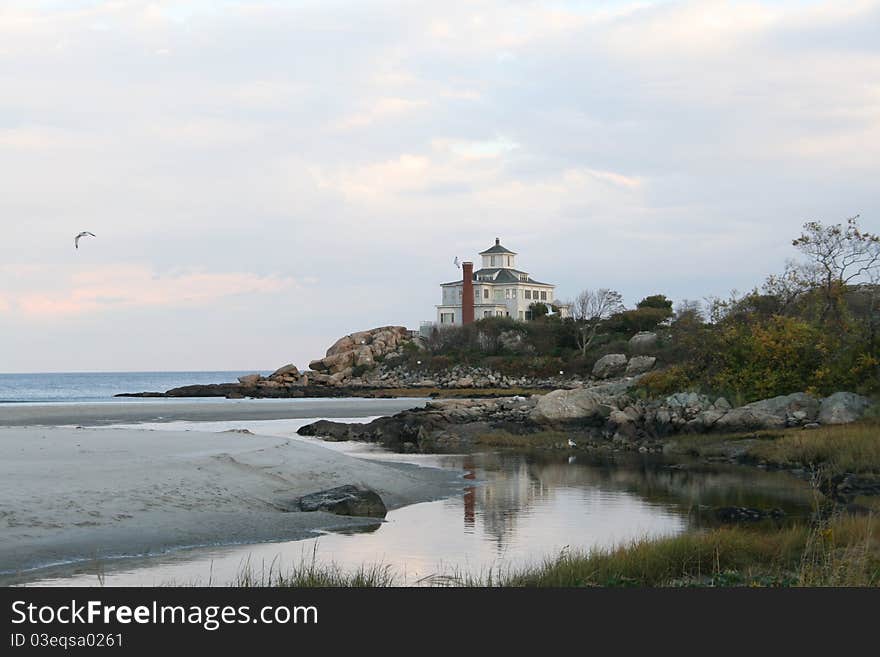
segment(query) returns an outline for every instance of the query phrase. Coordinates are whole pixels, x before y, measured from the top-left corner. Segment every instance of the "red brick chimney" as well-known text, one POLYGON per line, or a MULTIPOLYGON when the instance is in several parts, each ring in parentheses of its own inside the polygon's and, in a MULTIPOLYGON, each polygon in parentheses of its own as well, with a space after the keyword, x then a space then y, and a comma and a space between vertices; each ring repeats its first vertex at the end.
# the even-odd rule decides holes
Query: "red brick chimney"
POLYGON ((462 302, 462 325, 466 325, 474 322, 475 316, 475 303, 473 281, 473 262, 462 262, 463 279, 462 302))

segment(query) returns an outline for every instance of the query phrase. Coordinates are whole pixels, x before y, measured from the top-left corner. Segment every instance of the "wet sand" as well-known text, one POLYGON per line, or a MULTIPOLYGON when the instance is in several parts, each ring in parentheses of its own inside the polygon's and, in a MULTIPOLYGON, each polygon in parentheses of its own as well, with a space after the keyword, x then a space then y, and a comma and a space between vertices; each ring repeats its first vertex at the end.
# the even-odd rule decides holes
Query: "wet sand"
POLYGON ((449 496, 461 485, 457 475, 448 471, 359 459, 300 440, 235 433, 175 432, 125 429, 27 428, 0 428, 0 561, 0 583, 11 583, 20 571, 62 562, 152 554, 189 546, 243 543, 304 538, 314 530, 375 524, 375 520, 348 518, 325 513, 286 512, 289 501, 304 494, 344 484, 360 484, 375 489, 390 508, 449 496))
POLYGON ((427 404, 427 399, 404 399, 335 398, 328 399, 266 400, 183 400, 151 399, 140 401, 112 401, 95 403, 13 404, 0 404, 0 426, 47 426, 74 425, 95 426, 183 420, 190 421, 263 420, 305 418, 343 418, 388 415, 427 404))

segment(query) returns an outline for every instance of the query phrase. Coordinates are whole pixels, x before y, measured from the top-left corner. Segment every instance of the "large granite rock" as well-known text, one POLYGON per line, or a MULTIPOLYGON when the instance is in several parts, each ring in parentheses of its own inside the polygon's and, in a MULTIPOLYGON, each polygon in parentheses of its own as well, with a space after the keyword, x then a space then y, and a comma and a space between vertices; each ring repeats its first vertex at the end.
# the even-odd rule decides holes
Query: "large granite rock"
POLYGON ((339 339, 328 349, 324 358, 312 361, 309 365, 310 369, 322 373, 333 375, 340 373, 355 367, 373 367, 377 360, 395 352, 405 343, 413 340, 407 328, 402 326, 385 326, 365 331, 357 332, 339 339))
POLYGON ((294 378, 299 376, 299 371, 295 364, 290 363, 279 368, 268 377, 270 379, 278 379, 283 377, 287 377, 294 378))
POLYGON ((584 388, 571 390, 556 390, 540 397, 530 415, 532 421, 541 424, 569 423, 573 422, 588 423, 603 420, 609 417, 612 410, 607 398, 597 392, 584 388))
POLYGON ((256 384, 264 378, 258 374, 250 374, 238 378, 239 383, 245 386, 252 386, 256 384))
POLYGON ((658 335, 653 332, 638 332, 629 341, 629 349, 631 353, 638 354, 645 354, 654 350, 658 344, 658 335))
POLYGON ((306 512, 323 511, 340 515, 384 518, 388 510, 381 498, 375 491, 350 485, 346 485, 302 496, 297 502, 299 510, 306 512))
POLYGON ((593 376, 597 378, 604 379, 622 375, 626 369, 627 365, 627 357, 623 354, 609 354, 600 358, 594 365, 592 372, 593 376))
POLYGON ((860 395, 849 392, 837 392, 823 399, 818 414, 818 421, 822 424, 841 424, 853 422, 862 418, 870 405, 870 400, 860 395))
POLYGON ((628 360, 625 372, 625 376, 634 376, 645 373, 651 370, 656 362, 656 357, 650 356, 634 356, 628 360))
POLYGON ((798 426, 815 421, 819 413, 819 400, 805 393, 800 392, 758 401, 730 410, 714 424, 715 428, 721 430, 734 432, 761 429, 783 428, 789 426, 798 426))

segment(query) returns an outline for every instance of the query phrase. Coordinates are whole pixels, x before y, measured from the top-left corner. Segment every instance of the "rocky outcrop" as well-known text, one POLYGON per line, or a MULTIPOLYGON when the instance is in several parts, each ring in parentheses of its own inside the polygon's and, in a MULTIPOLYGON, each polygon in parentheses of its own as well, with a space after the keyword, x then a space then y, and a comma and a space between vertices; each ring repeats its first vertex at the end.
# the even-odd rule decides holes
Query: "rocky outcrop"
POLYGON ((413 341, 411 334, 404 326, 387 326, 351 334, 339 339, 328 349, 324 358, 312 361, 309 365, 310 369, 332 375, 343 374, 350 376, 356 367, 373 367, 377 361, 397 351, 404 343, 413 341))
POLYGON ((429 403, 425 407, 404 411, 391 416, 378 418, 368 423, 346 423, 323 420, 304 426, 298 430, 299 435, 313 436, 332 441, 354 440, 379 444, 393 451, 408 453, 455 452, 471 447, 480 435, 494 429, 502 429, 510 431, 527 431, 530 425, 529 416, 536 403, 535 398, 517 397, 505 397, 494 399, 441 400, 429 403))
POLYGON ((677 434, 718 432, 733 433, 759 430, 817 426, 821 419, 820 409, 823 404, 835 407, 844 398, 848 409, 864 407, 848 396, 834 395, 822 401, 803 392, 771 398, 735 408, 724 398, 715 399, 693 392, 678 393, 661 400, 646 400, 630 394, 629 390, 638 379, 632 378, 572 389, 558 389, 543 395, 506 397, 487 399, 454 399, 431 402, 425 408, 408 410, 393 416, 380 418, 366 424, 319 421, 301 428, 299 433, 331 440, 358 440, 378 443, 394 451, 411 452, 457 451, 472 446, 480 436, 496 430, 523 435, 537 432, 560 431, 577 438, 577 443, 607 445, 617 450, 660 451, 666 437, 677 434))
POLYGON ((818 415, 818 421, 822 424, 841 424, 853 422, 861 419, 870 405, 870 401, 866 398, 857 394, 849 392, 837 392, 822 400, 818 415))
POLYGON ((351 516, 384 518, 387 512, 387 508, 381 498, 375 491, 350 485, 346 485, 303 496, 296 501, 296 507, 301 511, 306 512, 323 511, 340 515, 351 516))
POLYGON ((626 369, 627 365, 627 357, 623 354, 608 354, 597 360, 593 368, 592 373, 595 378, 602 379, 607 379, 622 375, 626 369))

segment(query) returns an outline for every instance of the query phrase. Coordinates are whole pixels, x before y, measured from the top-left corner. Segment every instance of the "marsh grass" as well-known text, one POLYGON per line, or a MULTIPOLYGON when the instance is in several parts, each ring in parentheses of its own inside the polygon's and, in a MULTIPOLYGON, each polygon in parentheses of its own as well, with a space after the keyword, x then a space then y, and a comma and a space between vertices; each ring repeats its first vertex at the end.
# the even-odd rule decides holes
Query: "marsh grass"
POLYGON ((562 431, 543 431, 525 434, 516 434, 501 430, 489 432, 477 435, 477 443, 482 446, 487 447, 541 448, 566 447, 570 434, 562 431))
POLYGON ((242 566, 234 579, 228 586, 240 588, 263 587, 320 588, 350 587, 357 588, 370 588, 389 587, 397 585, 399 577, 390 566, 381 564, 363 565, 354 571, 349 571, 334 563, 323 563, 318 560, 317 543, 310 556, 304 555, 299 563, 287 568, 282 568, 278 559, 257 568, 248 559, 242 566))
POLYGON ((246 562, 231 587, 376 587, 407 586, 444 587, 676 587, 687 586, 718 587, 745 586, 880 586, 880 523, 870 516, 843 515, 825 519, 808 526, 798 526, 771 530, 741 527, 689 532, 678 536, 656 540, 639 540, 614 548, 580 552, 568 549, 533 566, 516 569, 491 569, 475 575, 460 571, 435 574, 411 581, 388 565, 366 565, 352 571, 331 563, 320 563, 316 552, 294 567, 283 571, 276 562, 257 570, 246 562))
POLYGON ((668 453, 689 454, 706 458, 730 456, 735 453, 746 460, 785 468, 822 469, 829 476, 845 472, 854 473, 880 472, 880 421, 871 419, 863 422, 844 425, 829 425, 810 430, 798 428, 723 435, 709 434, 679 436, 671 440, 667 448, 668 453))
POLYGON ((824 426, 813 430, 792 429, 784 432, 774 439, 758 441, 749 447, 748 454, 756 459, 783 466, 815 467, 820 466, 826 467, 829 474, 848 472, 856 473, 869 472, 880 472, 880 422, 874 420, 857 424, 824 426))

